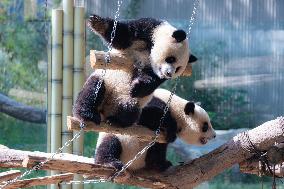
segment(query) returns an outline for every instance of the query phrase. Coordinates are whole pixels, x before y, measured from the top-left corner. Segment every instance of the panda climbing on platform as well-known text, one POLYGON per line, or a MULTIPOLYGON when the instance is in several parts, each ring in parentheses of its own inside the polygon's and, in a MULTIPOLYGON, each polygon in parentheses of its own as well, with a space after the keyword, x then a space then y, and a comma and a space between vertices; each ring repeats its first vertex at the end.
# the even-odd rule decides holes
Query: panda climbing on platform
MULTIPOLYGON (((153 91, 164 81, 181 75, 188 64, 198 60, 190 52, 186 34, 183 30, 178 30, 167 22, 149 18, 143 18, 141 19, 117 23, 116 33, 112 44, 114 49, 119 52, 131 57, 134 61, 133 66, 130 71, 114 70, 107 69, 104 76, 102 70, 95 70, 86 81, 78 96, 73 108, 73 115, 83 121, 91 121, 99 125, 101 121, 106 121, 118 126, 123 127, 130 126, 137 121, 143 107, 151 100, 153 91), (98 87, 101 77, 102 81, 101 87, 98 87), (96 96, 96 90, 98 91, 96 96)), ((88 25, 94 32, 102 37, 106 42, 110 42, 111 34, 113 28, 114 20, 93 15, 89 18, 88 25)))
MULTIPOLYGON (((158 171, 164 171, 172 165, 171 162, 166 159, 167 145, 175 141, 177 137, 189 144, 200 145, 204 145, 210 140, 216 137, 216 134, 211 124, 210 119, 206 111, 195 103, 186 100, 174 95, 171 101, 170 106, 162 125, 161 130, 165 134, 167 143, 156 143, 150 148, 138 159, 131 164, 128 168, 130 170, 136 170, 144 168, 157 170, 158 171)), ((119 170, 149 143, 140 141, 135 137, 125 135, 106 133, 99 133, 95 155, 95 163, 110 165, 119 170)), ((163 111, 170 96, 171 92, 164 89, 156 89, 151 100, 143 109, 138 124, 146 127, 154 131, 158 128, 163 111)))

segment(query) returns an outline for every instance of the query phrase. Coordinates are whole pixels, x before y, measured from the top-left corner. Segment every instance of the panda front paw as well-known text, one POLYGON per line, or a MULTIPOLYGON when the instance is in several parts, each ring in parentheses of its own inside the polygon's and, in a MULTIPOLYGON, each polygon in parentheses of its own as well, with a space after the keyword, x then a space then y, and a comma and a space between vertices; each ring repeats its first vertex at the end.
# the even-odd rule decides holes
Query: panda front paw
POLYGON ((118 161, 113 161, 108 163, 109 165, 113 167, 117 170, 121 170, 124 165, 122 162, 117 160, 118 161))
POLYGON ((165 137, 167 143, 171 143, 175 141, 177 137, 175 133, 167 130, 166 128, 162 127, 161 129, 162 133, 166 136, 165 137))
POLYGON ((131 96, 134 97, 142 97, 150 95, 153 91, 152 87, 151 86, 152 78, 151 76, 143 75, 143 76, 135 78, 132 82, 131 85, 132 85, 131 90, 131 96))
POLYGON ((175 141, 177 137, 176 135, 167 133, 166 136, 166 141, 167 143, 171 143, 175 141))

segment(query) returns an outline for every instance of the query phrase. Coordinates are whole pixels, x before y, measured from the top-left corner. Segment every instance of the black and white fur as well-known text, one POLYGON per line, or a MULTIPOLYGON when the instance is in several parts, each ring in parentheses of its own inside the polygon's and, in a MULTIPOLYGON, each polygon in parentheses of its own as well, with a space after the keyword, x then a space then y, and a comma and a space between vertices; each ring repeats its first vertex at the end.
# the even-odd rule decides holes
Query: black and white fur
MULTIPOLYGON (((210 139, 215 138, 216 134, 211 124, 210 119, 206 111, 196 104, 193 103, 174 95, 162 126, 162 130, 166 136, 167 143, 161 144, 162 143, 157 143, 153 146, 129 167, 130 170, 135 170, 143 168, 155 169, 156 170, 163 171, 173 164, 166 159, 166 155, 168 143, 174 142, 177 137, 178 137, 188 144, 203 145, 207 143, 210 139)), ((100 133, 98 139, 95 157, 95 162, 101 164, 109 164, 119 169, 130 160, 149 143, 138 141, 135 137, 123 135, 106 133, 100 133)), ((159 126, 161 117, 162 117, 164 108, 170 96, 170 92, 164 89, 156 89, 152 99, 144 108, 140 117, 139 124, 149 128, 152 130, 156 130, 159 126)))
MULTIPOLYGON (((96 96, 95 92, 102 74, 102 70, 96 70, 87 80, 78 96, 73 109, 73 115, 84 121, 92 121, 98 125, 102 121, 108 121, 118 126, 125 127, 132 125, 138 119, 142 109, 149 101, 154 90, 167 79, 181 75, 187 64, 197 60, 194 56, 189 56, 188 42, 184 31, 178 30, 166 22, 164 22, 149 18, 142 19, 125 22, 118 22, 115 37, 113 43, 115 50, 132 57, 134 61, 133 66, 128 72, 120 70, 113 70, 107 69, 101 85, 96 96)), ((106 41, 110 43, 110 36, 113 25, 113 19, 103 18, 95 15, 90 17, 89 22, 89 26, 106 41)))

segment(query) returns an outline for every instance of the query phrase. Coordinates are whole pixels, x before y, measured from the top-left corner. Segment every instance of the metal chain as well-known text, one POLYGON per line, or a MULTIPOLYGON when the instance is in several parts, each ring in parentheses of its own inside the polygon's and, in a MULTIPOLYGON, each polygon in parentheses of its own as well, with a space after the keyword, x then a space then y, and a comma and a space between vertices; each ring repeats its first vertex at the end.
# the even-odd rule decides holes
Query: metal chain
POLYGON ((199 5, 200 1, 199 3, 199 0, 195 0, 193 4, 193 8, 189 23, 188 28, 188 30, 187 35, 189 39, 190 36, 192 27, 195 21, 196 17, 197 9, 199 5))

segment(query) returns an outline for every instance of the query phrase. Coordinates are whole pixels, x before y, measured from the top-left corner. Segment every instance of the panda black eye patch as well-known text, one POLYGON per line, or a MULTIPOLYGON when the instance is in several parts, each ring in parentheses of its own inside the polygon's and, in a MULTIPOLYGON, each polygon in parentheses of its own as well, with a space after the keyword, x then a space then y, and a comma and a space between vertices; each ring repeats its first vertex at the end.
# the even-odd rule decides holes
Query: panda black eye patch
POLYGON ((179 66, 178 68, 177 66, 175 73, 176 73, 180 70, 181 66, 179 66))
POLYGON ((207 131, 209 127, 207 122, 205 122, 202 128, 202 132, 207 132, 207 131))
POLYGON ((176 58, 174 56, 170 56, 168 57, 164 60, 168 63, 172 63, 176 62, 176 58))

